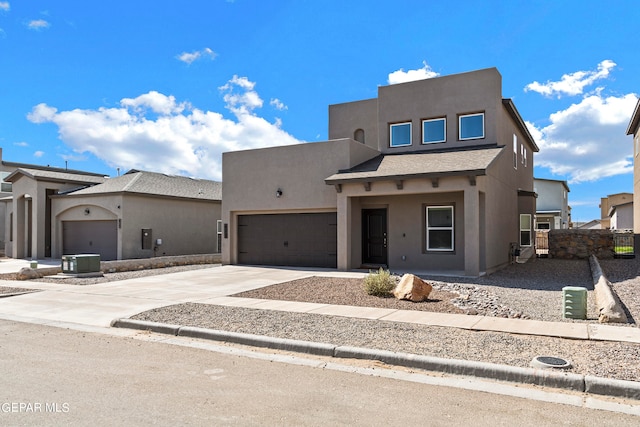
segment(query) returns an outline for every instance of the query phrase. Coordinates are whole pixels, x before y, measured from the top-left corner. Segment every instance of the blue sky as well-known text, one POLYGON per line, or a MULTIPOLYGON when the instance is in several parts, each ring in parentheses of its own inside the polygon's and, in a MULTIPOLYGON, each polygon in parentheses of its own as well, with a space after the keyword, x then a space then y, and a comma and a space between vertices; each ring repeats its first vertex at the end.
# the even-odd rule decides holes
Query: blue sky
POLYGON ((0 0, 0 141, 4 160, 94 171, 113 176, 132 168, 213 179, 221 179, 221 152, 327 139, 327 105, 376 97, 378 85, 497 66, 503 78, 503 97, 512 98, 542 150, 535 157, 535 177, 568 180, 574 222, 599 218, 599 199, 609 194, 633 191, 632 139, 624 134, 640 91, 640 56, 637 52, 637 25, 640 9, 634 1, 391 1, 263 1, 257 0, 123 1, 95 2, 71 0, 43 1, 0 0))

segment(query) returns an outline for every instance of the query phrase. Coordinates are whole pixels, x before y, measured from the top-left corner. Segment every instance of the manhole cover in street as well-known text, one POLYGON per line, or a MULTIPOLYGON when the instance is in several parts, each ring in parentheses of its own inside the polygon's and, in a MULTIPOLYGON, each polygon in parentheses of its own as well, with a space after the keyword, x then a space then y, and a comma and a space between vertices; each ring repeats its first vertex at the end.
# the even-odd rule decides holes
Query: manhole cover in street
POLYGON ((548 356, 537 356, 531 361, 531 366, 535 368, 568 368, 572 365, 570 362, 564 359, 556 357, 548 356))

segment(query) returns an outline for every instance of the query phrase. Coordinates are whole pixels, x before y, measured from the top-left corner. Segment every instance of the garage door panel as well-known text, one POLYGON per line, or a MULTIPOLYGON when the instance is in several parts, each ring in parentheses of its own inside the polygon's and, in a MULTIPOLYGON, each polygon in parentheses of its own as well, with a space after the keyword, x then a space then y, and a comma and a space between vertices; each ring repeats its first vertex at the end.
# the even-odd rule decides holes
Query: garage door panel
POLYGON ((297 214, 242 215, 238 217, 238 260, 240 264, 277 265, 319 267, 328 267, 335 268, 337 264, 337 213, 297 214))
POLYGON ((95 253, 101 255, 101 260, 113 260, 117 259, 117 221, 62 221, 63 237, 63 255, 70 255, 88 253, 95 253))

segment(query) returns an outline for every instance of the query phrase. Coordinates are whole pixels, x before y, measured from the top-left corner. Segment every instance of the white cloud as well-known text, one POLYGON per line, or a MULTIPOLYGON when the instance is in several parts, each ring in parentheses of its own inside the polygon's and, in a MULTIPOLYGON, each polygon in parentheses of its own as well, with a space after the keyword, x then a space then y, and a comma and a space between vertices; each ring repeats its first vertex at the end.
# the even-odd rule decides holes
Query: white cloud
POLYGON ((38 20, 32 20, 27 23, 27 28, 33 30, 37 30, 37 31, 45 29, 49 27, 50 27, 50 23, 45 20, 41 19, 36 19, 38 20))
POLYGON ((566 109, 549 115, 550 125, 540 128, 527 122, 529 130, 541 149, 535 156, 535 165, 547 168, 554 174, 568 177, 569 183, 589 182, 616 175, 633 173, 633 146, 625 131, 637 101, 635 93, 617 97, 605 97, 598 93, 583 98, 579 103, 573 104, 566 109))
POLYGON ((270 105, 280 111, 287 110, 288 108, 283 102, 276 98, 272 98, 270 101, 270 105))
POLYGON ((39 158, 43 157, 45 153, 46 152, 42 151, 39 150, 33 153, 34 157, 39 158))
POLYGON ((579 71, 569 74, 564 74, 559 81, 548 81, 543 84, 535 81, 527 85, 524 90, 527 91, 533 91, 549 97, 555 95, 559 98, 563 95, 568 95, 575 96, 583 93, 585 87, 591 85, 598 80, 607 78, 612 70, 617 64, 610 60, 605 60, 597 65, 597 70, 593 71, 579 71))
POLYGON ((29 144, 27 142, 21 141, 23 142, 15 142, 13 145, 21 147, 27 147, 29 144))
POLYGON ((199 51, 189 52, 184 52, 176 56, 176 60, 177 59, 188 64, 190 64, 199 59, 204 58, 208 58, 212 60, 216 58, 217 54, 213 50, 209 48, 205 48, 199 51))
POLYGON ((9 11, 10 9, 10 3, 6 1, 0 1, 0 11, 9 11))
POLYGON ((393 72, 388 75, 388 84, 395 84, 431 78, 439 76, 439 73, 433 71, 429 65, 423 60, 423 67, 419 69, 406 71, 406 72, 402 69, 393 72))
POLYGON ((60 111, 45 104, 36 105, 26 117, 34 123, 53 123, 57 125, 60 139, 78 154, 91 153, 114 168, 119 167, 123 170, 138 169, 193 176, 217 180, 221 179, 221 153, 226 151, 258 148, 276 145, 287 145, 301 142, 281 129, 279 122, 272 123, 254 114, 254 110, 263 104, 254 89, 255 84, 244 77, 235 77, 220 88, 229 109, 234 113, 233 119, 224 118, 221 113, 200 110, 185 102, 177 102, 175 98, 153 91, 134 98, 125 98, 114 108, 101 107, 96 110, 78 110, 60 111))

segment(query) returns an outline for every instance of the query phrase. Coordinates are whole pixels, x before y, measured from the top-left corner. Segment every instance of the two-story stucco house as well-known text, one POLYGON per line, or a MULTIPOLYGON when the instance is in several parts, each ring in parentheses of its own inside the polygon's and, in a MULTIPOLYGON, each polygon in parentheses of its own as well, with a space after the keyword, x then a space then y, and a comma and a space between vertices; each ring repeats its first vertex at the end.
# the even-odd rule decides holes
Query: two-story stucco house
POLYGON ((633 142, 634 176, 633 181, 634 185, 633 196, 633 203, 636 207, 633 211, 633 226, 634 234, 640 234, 640 208, 636 208, 640 206, 640 158, 638 157, 640 154, 640 98, 636 104, 636 105, 625 134, 633 136, 633 142))
POLYGON ((513 260, 514 248, 519 247, 522 258, 533 255, 533 220, 536 209, 533 175, 533 154, 538 148, 511 100, 502 98, 502 79, 496 68, 380 87, 377 98, 329 106, 329 141, 227 153, 223 153, 223 263, 334 267, 343 270, 386 266, 395 271, 412 271, 476 276, 497 270, 513 260))
POLYGON ((534 190, 537 194, 536 209, 536 229, 568 229, 571 221, 570 216, 570 208, 568 202, 568 194, 570 190, 566 181, 562 180, 558 180, 534 178, 534 190))

